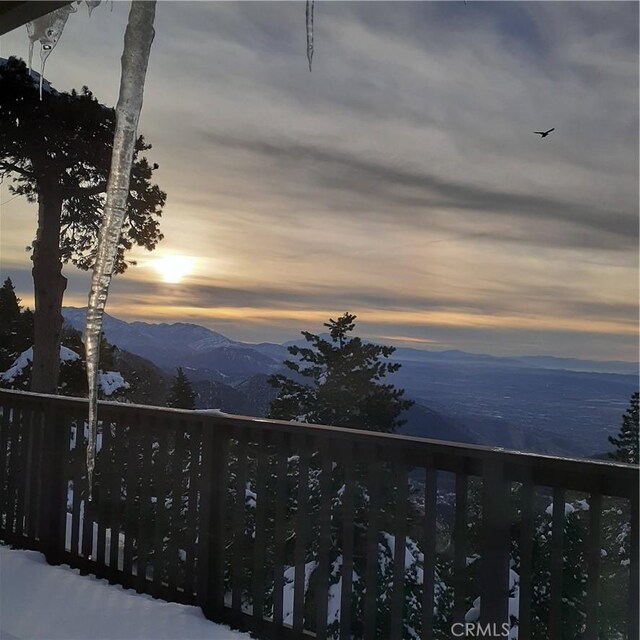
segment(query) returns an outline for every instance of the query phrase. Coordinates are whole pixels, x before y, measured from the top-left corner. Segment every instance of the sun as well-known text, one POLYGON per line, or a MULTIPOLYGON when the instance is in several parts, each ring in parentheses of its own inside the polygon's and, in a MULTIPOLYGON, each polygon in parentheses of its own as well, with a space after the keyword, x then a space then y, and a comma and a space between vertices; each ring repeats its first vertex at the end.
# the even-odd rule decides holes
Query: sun
POLYGON ((181 282, 187 276, 193 272, 195 261, 192 257, 180 255, 172 255, 159 258, 153 261, 153 266, 162 279, 165 283, 174 284, 181 282))

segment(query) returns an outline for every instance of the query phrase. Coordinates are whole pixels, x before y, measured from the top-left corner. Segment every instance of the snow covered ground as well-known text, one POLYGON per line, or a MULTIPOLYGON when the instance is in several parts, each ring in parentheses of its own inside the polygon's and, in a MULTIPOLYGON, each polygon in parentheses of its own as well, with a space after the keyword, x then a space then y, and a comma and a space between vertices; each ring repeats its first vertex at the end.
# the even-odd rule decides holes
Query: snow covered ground
POLYGON ((105 581, 91 576, 82 576, 67 566, 55 567, 49 566, 42 555, 36 552, 12 550, 0 546, 0 640, 250 640, 249 636, 206 620, 199 608, 161 601, 109 584, 105 581))

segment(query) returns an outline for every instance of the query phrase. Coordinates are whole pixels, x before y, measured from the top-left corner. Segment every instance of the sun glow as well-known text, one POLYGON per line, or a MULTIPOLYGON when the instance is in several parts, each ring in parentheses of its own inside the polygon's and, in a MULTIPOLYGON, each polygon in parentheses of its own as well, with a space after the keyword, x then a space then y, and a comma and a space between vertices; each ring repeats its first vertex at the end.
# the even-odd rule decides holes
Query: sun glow
POLYGON ((159 258, 153 262, 153 266, 162 279, 165 283, 174 284, 181 282, 187 276, 193 272, 195 261, 193 257, 178 255, 172 255, 159 258))

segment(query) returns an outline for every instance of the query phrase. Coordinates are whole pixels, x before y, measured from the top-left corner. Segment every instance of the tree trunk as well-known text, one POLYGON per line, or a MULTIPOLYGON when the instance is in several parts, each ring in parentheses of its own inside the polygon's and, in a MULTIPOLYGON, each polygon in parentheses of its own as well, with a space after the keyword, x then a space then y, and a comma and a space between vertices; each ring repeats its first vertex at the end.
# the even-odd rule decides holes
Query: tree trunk
POLYGON ((31 391, 57 394, 60 366, 59 352, 63 319, 61 314, 63 295, 66 288, 67 280, 62 274, 62 264, 60 246, 62 199, 59 189, 50 185, 39 185, 38 195, 38 228, 32 258, 35 301, 33 359, 31 385, 31 391))

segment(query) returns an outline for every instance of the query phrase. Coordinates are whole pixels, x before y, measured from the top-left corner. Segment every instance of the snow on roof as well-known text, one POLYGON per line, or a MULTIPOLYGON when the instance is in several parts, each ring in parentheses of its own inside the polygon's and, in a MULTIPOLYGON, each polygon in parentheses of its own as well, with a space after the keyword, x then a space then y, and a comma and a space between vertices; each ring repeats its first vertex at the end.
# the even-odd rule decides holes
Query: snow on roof
POLYGON ((79 360, 80 358, 79 354, 68 348, 61 345, 60 350, 60 358, 61 362, 63 362, 79 360))
MULTIPOLYGON (((569 503, 565 503, 564 510, 565 517, 572 513, 576 511, 575 507, 571 504, 569 503)), ((545 513, 549 515, 553 515, 553 503, 552 501, 546 509, 545 508, 545 513)))
MULTIPOLYGON (((100 391, 107 397, 111 396, 117 390, 130 388, 130 384, 125 381, 121 373, 116 371, 100 371, 98 375, 98 383, 100 391)), ((22 374, 25 368, 31 364, 33 360, 33 349, 29 348, 18 356, 10 368, 3 373, 0 373, 0 380, 7 383, 11 383, 22 374)), ((80 356, 74 351, 61 345, 60 350, 60 358, 61 362, 69 362, 79 360, 80 356)))
POLYGON ((125 381, 121 373, 116 371, 100 371, 98 374, 98 385, 104 396, 110 396, 119 389, 127 389, 130 387, 129 383, 125 381))
POLYGON ((165 602, 115 585, 109 585, 107 581, 90 576, 80 576, 77 571, 65 566, 49 566, 41 554, 33 551, 13 550, 0 546, 0 564, 3 568, 0 583, 0 601, 2 605, 2 617, 0 621, 0 637, 10 639, 29 638, 33 640, 86 640, 90 638, 108 638, 112 640, 128 640, 139 639, 168 640, 205 638, 209 640, 250 640, 250 636, 208 621, 197 607, 165 602))
MULTIPOLYGON (((47 80, 43 76, 42 80, 43 84, 43 91, 47 93, 51 93, 56 94, 58 93, 52 86, 48 80, 47 80)), ((31 68, 30 75, 33 82, 35 88, 39 88, 40 78, 40 73, 31 68)), ((0 57, 0 67, 7 65, 8 60, 4 58, 0 57)))
MULTIPOLYGON (((16 377, 20 376, 25 368, 33 362, 33 350, 31 346, 30 348, 20 354, 9 369, 2 373, 0 373, 0 380, 10 383, 14 381, 16 377)), ((76 352, 61 345, 60 350, 60 358, 61 362, 75 361, 81 358, 76 352)))

